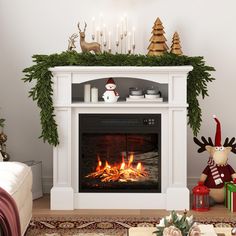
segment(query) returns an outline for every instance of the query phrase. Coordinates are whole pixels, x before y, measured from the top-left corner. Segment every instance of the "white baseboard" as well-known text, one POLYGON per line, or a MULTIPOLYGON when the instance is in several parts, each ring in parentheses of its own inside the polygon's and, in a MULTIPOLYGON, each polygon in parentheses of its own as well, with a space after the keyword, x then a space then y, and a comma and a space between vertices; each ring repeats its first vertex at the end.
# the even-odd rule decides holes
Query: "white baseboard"
MULTIPOLYGON (((49 176, 46 176, 42 178, 43 189, 43 193, 50 193, 50 191, 53 186, 53 178, 49 176)), ((194 186, 196 186, 199 180, 199 176, 197 177, 188 177, 187 180, 187 186, 190 191, 191 192, 194 186)))

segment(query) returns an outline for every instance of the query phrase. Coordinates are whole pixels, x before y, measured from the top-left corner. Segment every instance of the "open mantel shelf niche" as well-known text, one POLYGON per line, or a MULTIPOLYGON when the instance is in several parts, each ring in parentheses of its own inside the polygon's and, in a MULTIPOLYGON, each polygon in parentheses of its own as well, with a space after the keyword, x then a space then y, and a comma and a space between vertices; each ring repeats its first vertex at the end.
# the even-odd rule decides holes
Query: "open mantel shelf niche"
POLYGON ((179 210, 189 209, 189 191, 187 188, 187 120, 187 78, 188 72, 192 70, 192 66, 139 67, 122 67, 116 66, 112 67, 66 66, 50 68, 53 75, 53 100, 59 136, 60 144, 53 148, 53 187, 51 190, 51 210, 58 210, 87 209, 156 209, 179 210), (161 193, 93 193, 79 192, 79 144, 79 114, 161 114, 161 193), (143 87, 153 85, 157 86, 160 90, 164 98, 164 102, 127 102, 123 101, 115 103, 107 103, 103 102, 93 103, 75 102, 74 97, 79 96, 83 98, 79 93, 83 93, 83 85, 87 83, 99 88, 99 98, 105 90, 105 83, 109 77, 114 78, 119 93, 124 93, 124 97, 128 95, 129 87, 143 87))

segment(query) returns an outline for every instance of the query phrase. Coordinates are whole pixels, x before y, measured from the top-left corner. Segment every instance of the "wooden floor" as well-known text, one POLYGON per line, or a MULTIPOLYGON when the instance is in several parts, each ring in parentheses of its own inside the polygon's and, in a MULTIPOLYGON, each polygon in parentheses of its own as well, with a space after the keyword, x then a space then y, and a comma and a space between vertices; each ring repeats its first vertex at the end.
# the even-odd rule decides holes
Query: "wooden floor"
MULTIPOLYGON (((169 212, 165 210, 84 210, 62 211, 51 211, 50 208, 50 196, 48 195, 43 195, 45 196, 41 198, 34 201, 33 206, 33 216, 37 217, 38 216, 89 216, 102 215, 106 216, 108 215, 115 216, 119 215, 120 216, 127 216, 131 215, 134 216, 165 216, 169 214, 169 212)), ((216 206, 209 208, 211 209, 207 212, 202 213, 190 210, 188 214, 191 215, 198 216, 202 216, 211 218, 218 217, 236 217, 236 213, 232 213, 227 210, 224 206, 225 205, 216 205, 216 206)))

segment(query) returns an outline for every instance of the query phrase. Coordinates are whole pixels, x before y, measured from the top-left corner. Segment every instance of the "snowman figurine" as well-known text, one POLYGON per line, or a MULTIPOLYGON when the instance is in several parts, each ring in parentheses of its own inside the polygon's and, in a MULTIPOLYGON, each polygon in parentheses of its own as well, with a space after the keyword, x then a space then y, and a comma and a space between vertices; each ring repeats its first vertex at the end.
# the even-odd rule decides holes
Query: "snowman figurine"
POLYGON ((118 98, 119 98, 119 94, 115 91, 116 85, 113 79, 111 78, 109 78, 105 86, 106 87, 106 91, 104 92, 103 96, 102 96, 105 102, 109 103, 113 103, 117 102, 118 98))

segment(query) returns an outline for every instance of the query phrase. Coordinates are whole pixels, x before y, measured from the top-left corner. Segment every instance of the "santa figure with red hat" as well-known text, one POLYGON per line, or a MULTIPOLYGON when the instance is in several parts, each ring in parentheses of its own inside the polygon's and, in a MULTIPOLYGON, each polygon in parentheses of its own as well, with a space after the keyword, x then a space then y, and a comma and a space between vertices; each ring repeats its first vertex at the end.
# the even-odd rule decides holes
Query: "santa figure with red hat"
POLYGON ((196 138, 194 138, 194 142, 200 147, 198 150, 199 153, 206 151, 210 154, 207 166, 200 177, 200 181, 211 190, 209 194, 211 198, 214 202, 219 203, 224 202, 224 183, 229 182, 233 180, 235 182, 236 178, 236 174, 234 170, 227 162, 229 153, 232 152, 236 154, 236 149, 235 138, 230 139, 226 138, 223 146, 221 143, 221 126, 219 120, 214 115, 213 117, 216 122, 217 126, 216 124, 215 144, 213 144, 212 140, 209 136, 208 141, 205 137, 201 137, 202 142, 196 138))
POLYGON ((116 85, 113 79, 111 78, 109 78, 105 86, 106 87, 106 91, 104 93, 102 97, 103 97, 104 101, 109 103, 113 103, 117 102, 118 98, 119 98, 119 94, 115 91, 116 87, 116 85))

